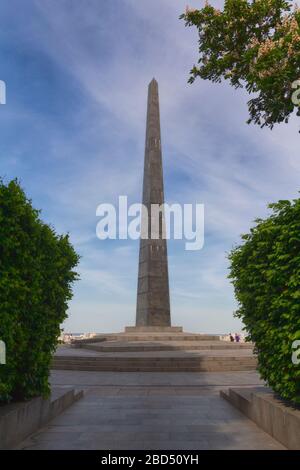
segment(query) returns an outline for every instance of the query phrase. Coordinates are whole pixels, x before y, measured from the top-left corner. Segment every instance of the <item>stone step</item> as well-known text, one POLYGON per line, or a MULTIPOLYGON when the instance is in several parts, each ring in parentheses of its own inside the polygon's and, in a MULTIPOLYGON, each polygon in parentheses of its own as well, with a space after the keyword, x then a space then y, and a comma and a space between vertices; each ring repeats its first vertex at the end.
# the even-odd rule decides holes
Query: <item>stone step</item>
POLYGON ((91 366, 81 365, 81 366, 69 364, 67 365, 53 365, 52 370, 66 370, 83 371, 106 372, 219 372, 242 371, 248 371, 255 370, 257 366, 253 365, 238 364, 236 365, 220 365, 216 364, 213 366, 200 365, 198 366, 177 366, 173 367, 169 366, 158 366, 160 367, 152 366, 126 366, 122 367, 117 365, 113 366, 91 366))
POLYGON ((213 342, 203 341, 198 342, 194 341, 188 342, 189 341, 168 342, 164 343, 156 342, 130 342, 110 341, 102 344, 96 343, 90 343, 85 345, 85 349, 101 352, 125 352, 166 351, 176 351, 209 350, 231 350, 246 349, 253 350, 253 345, 246 343, 233 343, 217 341, 213 342))
POLYGON ((60 356, 58 355, 54 357, 54 361, 60 361, 89 362, 93 363, 100 362, 102 363, 107 362, 133 362, 131 361, 140 362, 149 362, 151 361, 160 363, 167 362, 199 362, 212 361, 216 362, 237 361, 251 361, 256 360, 254 356, 247 355, 245 356, 224 356, 220 355, 216 356, 201 355, 197 356, 172 356, 174 357, 166 356, 146 356, 142 357, 136 356, 116 356, 118 355, 108 356, 104 355, 100 356, 60 356))
POLYGON ((211 361, 213 362, 183 363, 176 363, 166 362, 162 364, 155 362, 148 362, 142 363, 137 362, 123 363, 119 362, 115 363, 99 362, 94 363, 94 364, 86 362, 54 362, 53 367, 59 366, 60 367, 64 366, 65 367, 69 366, 76 367, 80 370, 81 366, 86 367, 95 368, 96 370, 99 368, 108 368, 119 369, 117 368, 126 369, 132 367, 154 367, 158 369, 166 367, 174 368, 174 369, 178 368, 195 367, 195 368, 202 367, 216 367, 216 366, 224 368, 228 366, 229 368, 234 367, 254 366, 257 364, 254 362, 245 362, 235 361, 224 363, 226 362, 221 362, 211 361))
POLYGON ((194 334, 186 333, 168 333, 144 332, 146 333, 140 332, 142 333, 121 333, 102 335, 97 336, 90 338, 80 340, 76 340, 71 344, 75 347, 85 347, 86 344, 93 343, 99 343, 113 341, 123 341, 130 342, 137 341, 141 342, 150 341, 214 341, 221 341, 219 335, 194 334))
POLYGON ((78 357, 56 356, 53 361, 52 368, 63 370, 80 370, 103 371, 196 371, 213 371, 248 370, 252 370, 256 369, 256 360, 254 356, 238 357, 224 357, 220 356, 216 357, 159 357, 155 358, 151 357, 142 358, 136 357, 113 357, 109 358, 105 357, 78 357))
POLYGON ((162 363, 158 362, 149 362, 151 361, 139 362, 135 361, 131 362, 100 362, 92 363, 86 362, 58 361, 54 361, 53 365, 61 366, 65 366, 69 365, 81 367, 81 366, 94 367, 129 367, 133 366, 140 367, 164 367, 168 366, 173 367, 192 367, 205 366, 205 367, 218 365, 219 366, 225 365, 234 366, 249 365, 249 366, 257 364, 253 361, 234 361, 220 362, 216 361, 190 362, 166 362, 162 363))

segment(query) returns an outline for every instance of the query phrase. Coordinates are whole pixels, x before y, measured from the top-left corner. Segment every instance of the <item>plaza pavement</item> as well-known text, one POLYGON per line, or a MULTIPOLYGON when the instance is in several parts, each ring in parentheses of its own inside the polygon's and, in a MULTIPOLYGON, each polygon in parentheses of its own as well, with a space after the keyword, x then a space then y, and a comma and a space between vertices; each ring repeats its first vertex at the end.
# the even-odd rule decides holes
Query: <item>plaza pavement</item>
POLYGON ((277 442, 219 396, 219 391, 230 386, 243 386, 262 385, 257 373, 253 371, 241 372, 173 373, 157 372, 96 372, 74 371, 52 371, 51 382, 53 386, 67 387, 71 385, 85 391, 85 396, 42 429, 19 445, 18 449, 30 449, 125 450, 145 449, 149 450, 258 449, 285 449, 277 442))

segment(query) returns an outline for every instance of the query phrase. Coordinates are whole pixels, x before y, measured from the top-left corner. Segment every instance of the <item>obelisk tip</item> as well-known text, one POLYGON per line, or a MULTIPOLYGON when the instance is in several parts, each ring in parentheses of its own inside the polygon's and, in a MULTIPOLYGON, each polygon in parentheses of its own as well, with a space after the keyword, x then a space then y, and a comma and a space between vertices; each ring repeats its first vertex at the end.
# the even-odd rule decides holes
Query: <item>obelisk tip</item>
POLYGON ((156 86, 158 84, 156 79, 154 78, 156 77, 153 77, 149 85, 155 84, 156 86))

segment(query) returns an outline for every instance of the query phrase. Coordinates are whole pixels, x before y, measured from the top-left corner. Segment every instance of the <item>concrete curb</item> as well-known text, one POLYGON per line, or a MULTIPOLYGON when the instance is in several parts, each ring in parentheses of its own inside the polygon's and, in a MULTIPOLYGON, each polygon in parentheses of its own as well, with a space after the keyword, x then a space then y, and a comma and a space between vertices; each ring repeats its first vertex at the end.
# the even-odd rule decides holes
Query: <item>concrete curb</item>
POLYGON ((0 407, 0 449, 5 450, 13 448, 19 443, 33 433, 46 424, 83 396, 83 391, 80 391, 68 388, 57 388, 52 391, 51 398, 46 400, 40 397, 37 397, 29 401, 25 402, 11 404, 0 407))
POLYGON ((224 390, 219 393, 222 397, 253 421, 261 428, 282 444, 288 449, 293 450, 300 450, 300 410, 287 406, 281 401, 275 398, 272 390, 266 387, 231 388, 226 391, 224 390))

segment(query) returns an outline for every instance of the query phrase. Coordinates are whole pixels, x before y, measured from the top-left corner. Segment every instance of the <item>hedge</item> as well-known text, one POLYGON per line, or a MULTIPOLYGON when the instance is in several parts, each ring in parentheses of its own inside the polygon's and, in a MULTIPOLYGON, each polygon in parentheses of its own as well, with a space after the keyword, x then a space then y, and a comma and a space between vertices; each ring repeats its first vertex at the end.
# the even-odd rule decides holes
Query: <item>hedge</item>
POLYGON ((79 258, 69 241, 68 236, 58 236, 52 227, 42 222, 39 217, 39 212, 32 207, 31 201, 27 199, 17 180, 12 181, 6 185, 0 179, 0 339, 6 344, 6 365, 0 365, 0 402, 4 403, 13 400, 21 400, 40 395, 47 397, 50 392, 48 380, 51 359, 56 348, 61 330, 60 325, 66 319, 67 304, 72 296, 72 283, 78 276, 72 269, 78 264, 79 258))
POLYGON ((300 198, 292 201, 282 200, 269 206, 272 211, 270 216, 264 220, 256 219, 256 224, 248 234, 242 236, 243 243, 232 250, 229 256, 230 262, 230 275, 234 288, 239 307, 235 315, 242 320, 248 333, 248 339, 255 343, 255 351, 258 356, 258 369, 262 377, 273 390, 283 398, 296 404, 300 404, 300 366, 292 362, 293 342, 300 339, 300 198))

